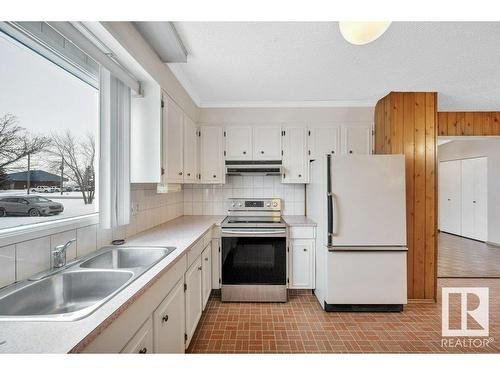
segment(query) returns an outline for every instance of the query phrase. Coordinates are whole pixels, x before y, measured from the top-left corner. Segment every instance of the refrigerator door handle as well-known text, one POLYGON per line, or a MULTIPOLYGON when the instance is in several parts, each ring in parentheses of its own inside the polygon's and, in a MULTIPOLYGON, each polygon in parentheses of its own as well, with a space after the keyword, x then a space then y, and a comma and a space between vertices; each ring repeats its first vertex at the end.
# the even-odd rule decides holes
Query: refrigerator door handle
POLYGON ((335 194, 331 193, 330 192, 331 197, 332 215, 332 219, 331 232, 332 236, 334 236, 338 234, 338 218, 337 199, 335 194))
POLYGON ((332 246, 333 234, 333 203, 332 190, 331 177, 332 179, 331 170, 331 155, 327 155, 327 242, 328 246, 332 246))

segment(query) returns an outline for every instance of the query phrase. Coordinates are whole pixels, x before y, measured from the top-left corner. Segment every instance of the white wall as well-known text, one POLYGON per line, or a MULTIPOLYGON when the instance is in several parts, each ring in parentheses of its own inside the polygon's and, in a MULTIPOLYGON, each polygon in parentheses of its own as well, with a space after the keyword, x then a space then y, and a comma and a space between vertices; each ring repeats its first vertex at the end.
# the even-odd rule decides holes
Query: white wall
POLYGON ((451 142, 438 146, 438 160, 443 161, 479 157, 488 157, 488 242, 500 244, 500 150, 500 138, 484 139, 474 139, 472 136, 467 139, 455 140, 451 142))
POLYGON ((226 215, 228 207, 227 203, 229 198, 281 198, 283 206, 283 215, 305 215, 305 188, 304 184, 281 184, 281 176, 227 176, 225 185, 198 184, 188 185, 184 185, 184 215, 226 215))
POLYGON ((183 214, 183 192, 167 194, 156 194, 156 184, 133 184, 131 193, 132 207, 134 211, 129 225, 111 230, 101 229, 98 224, 83 227, 56 233, 27 241, 19 242, 14 239, 11 244, 0 247, 0 288, 11 283, 25 279, 32 275, 50 268, 50 255, 53 248, 73 238, 77 239, 76 243, 70 246, 67 255, 68 260, 84 256, 97 249, 110 244, 113 239, 127 238, 135 234, 175 218, 183 214))

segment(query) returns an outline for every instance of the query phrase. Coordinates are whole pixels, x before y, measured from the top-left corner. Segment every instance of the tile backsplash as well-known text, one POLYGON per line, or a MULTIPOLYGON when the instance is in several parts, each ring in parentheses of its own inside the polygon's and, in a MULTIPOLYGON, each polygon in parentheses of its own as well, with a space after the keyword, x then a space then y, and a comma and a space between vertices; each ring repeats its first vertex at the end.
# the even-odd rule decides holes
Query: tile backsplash
POLYGON ((304 215, 305 211, 305 185, 301 184, 281 184, 281 176, 227 176, 226 184, 222 185, 204 184, 198 184, 184 185, 184 215, 225 215, 227 212, 227 198, 281 198, 283 206, 283 215, 304 215))
POLYGON ((131 197, 132 213, 129 225, 111 230, 100 228, 98 224, 78 228, 27 241, 14 243, 0 248, 0 288, 16 281, 22 280, 51 267, 51 250, 56 246, 74 238, 78 240, 68 248, 67 256, 68 260, 84 256, 99 248, 110 244, 113 239, 130 237, 135 234, 175 218, 183 214, 183 193, 156 194, 156 184, 133 184, 131 190, 131 197))

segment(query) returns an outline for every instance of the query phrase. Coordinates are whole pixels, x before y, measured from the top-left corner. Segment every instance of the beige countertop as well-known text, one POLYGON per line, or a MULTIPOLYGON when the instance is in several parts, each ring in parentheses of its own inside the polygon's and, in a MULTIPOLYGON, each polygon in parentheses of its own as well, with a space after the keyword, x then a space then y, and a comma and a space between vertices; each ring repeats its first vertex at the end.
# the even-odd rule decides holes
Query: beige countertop
POLYGON ((186 251, 193 244, 208 230, 214 225, 219 225, 225 216, 182 216, 166 223, 136 235, 127 240, 126 245, 173 246, 177 249, 159 262, 89 316, 80 320, 71 322, 42 322, 0 321, 0 353, 65 353, 81 349, 101 332, 132 303, 153 284, 155 279, 168 270, 186 251))
POLYGON ((292 226, 316 226, 317 224, 313 221, 305 216, 301 215, 286 215, 281 217, 283 218, 283 219, 287 225, 292 226))

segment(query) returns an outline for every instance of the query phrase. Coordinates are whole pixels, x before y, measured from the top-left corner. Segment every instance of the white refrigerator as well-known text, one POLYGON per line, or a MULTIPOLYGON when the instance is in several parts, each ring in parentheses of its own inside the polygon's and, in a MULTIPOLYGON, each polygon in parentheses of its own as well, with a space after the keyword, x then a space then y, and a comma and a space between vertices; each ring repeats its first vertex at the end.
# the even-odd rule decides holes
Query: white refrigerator
POLYGON ((405 175, 405 161, 403 155, 361 155, 339 156, 327 155, 311 162, 310 183, 307 187, 307 216, 317 223, 316 250, 316 284, 315 295, 325 311, 402 311, 403 305, 407 303, 407 251, 406 228, 405 175))

